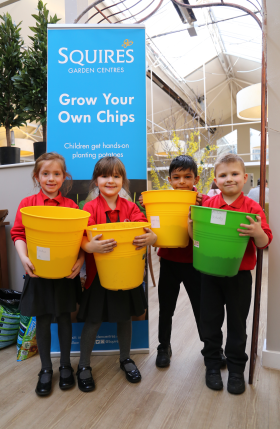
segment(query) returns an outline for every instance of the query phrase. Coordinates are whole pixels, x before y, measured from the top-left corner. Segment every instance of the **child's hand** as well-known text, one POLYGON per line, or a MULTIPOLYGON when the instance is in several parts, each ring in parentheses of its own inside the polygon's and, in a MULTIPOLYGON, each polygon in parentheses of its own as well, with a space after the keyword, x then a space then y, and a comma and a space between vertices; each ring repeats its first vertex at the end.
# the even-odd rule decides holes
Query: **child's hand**
POLYGON ((248 236, 254 238, 255 243, 257 247, 265 247, 268 243, 269 240, 268 237, 261 227, 261 218, 260 216, 256 216, 257 221, 255 222, 250 216, 246 216, 246 218, 250 221, 250 225, 244 224, 240 224, 241 227, 246 228, 245 230, 243 229, 238 229, 236 230, 240 233, 239 236, 243 237, 248 236))
POLYGON ((157 236, 152 230, 148 228, 144 228, 144 229, 146 232, 145 234, 138 236, 135 237, 133 243, 133 245, 137 246, 135 250, 139 250, 149 245, 153 245, 156 241, 157 240, 157 236))
POLYGON ((143 208, 144 207, 146 206, 143 204, 143 197, 141 194, 139 197, 139 202, 143 208))
POLYGON ((196 205, 200 206, 202 205, 202 201, 203 195, 202 193, 198 193, 196 199, 196 205))
POLYGON ((34 274, 33 275, 33 270, 34 272, 35 268, 29 258, 25 255, 21 255, 21 258, 20 258, 25 271, 29 276, 34 278, 38 278, 38 276, 34 274))
POLYGON ((117 243, 114 239, 102 240, 99 239, 103 236, 100 234, 94 237, 93 237, 91 241, 88 241, 86 237, 84 237, 82 243, 81 247, 88 253, 101 253, 103 254, 112 252, 117 245, 117 243))
POLYGON ((71 275, 66 277, 66 278, 73 279, 79 274, 82 267, 85 259, 85 255, 83 250, 81 248, 78 257, 78 258, 72 269, 72 273, 71 275))

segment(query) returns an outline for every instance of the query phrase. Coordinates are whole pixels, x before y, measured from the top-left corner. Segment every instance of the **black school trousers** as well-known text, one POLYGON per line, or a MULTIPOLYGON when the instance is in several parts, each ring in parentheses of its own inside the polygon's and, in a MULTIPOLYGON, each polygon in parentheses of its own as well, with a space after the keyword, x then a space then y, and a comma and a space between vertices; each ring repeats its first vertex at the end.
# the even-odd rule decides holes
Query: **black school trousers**
POLYGON ((248 357, 245 352, 247 336, 246 333, 246 322, 250 307, 251 299, 252 278, 251 271, 239 271, 237 275, 233 277, 219 277, 201 274, 201 315, 200 324, 201 334, 204 340, 204 347, 202 351, 207 369, 220 369, 220 350, 222 346, 223 337, 221 328, 224 320, 224 305, 226 306, 227 318, 227 336, 225 349, 225 353, 229 372, 238 373, 243 373, 245 368, 248 357))
POLYGON ((166 347, 170 346, 172 325, 172 319, 175 310, 181 282, 183 284, 189 296, 199 333, 200 307, 201 275, 199 271, 194 268, 192 263, 184 263, 171 261, 161 258, 160 263, 160 270, 158 287, 159 307, 159 321, 158 336, 159 342, 162 346, 166 347))

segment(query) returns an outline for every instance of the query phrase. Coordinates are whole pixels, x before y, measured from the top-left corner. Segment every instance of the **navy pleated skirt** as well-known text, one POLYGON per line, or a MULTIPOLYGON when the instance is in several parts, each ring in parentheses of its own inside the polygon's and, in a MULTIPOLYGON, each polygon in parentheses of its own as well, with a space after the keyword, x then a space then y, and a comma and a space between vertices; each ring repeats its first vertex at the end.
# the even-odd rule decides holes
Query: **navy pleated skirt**
POLYGON ((81 303, 77 318, 79 321, 96 323, 101 322, 118 322, 128 320, 133 316, 141 316, 147 307, 147 303, 142 285, 130 290, 122 290, 114 291, 105 289, 101 286, 98 274, 96 274, 95 278, 89 288, 84 290, 82 294, 81 303))
POLYGON ((22 315, 29 316, 40 316, 46 314, 51 314, 56 317, 64 313, 70 313, 76 310, 76 303, 80 301, 82 292, 79 274, 75 279, 69 279, 65 278, 59 279, 55 279, 33 278, 28 275, 26 275, 19 308, 22 315))

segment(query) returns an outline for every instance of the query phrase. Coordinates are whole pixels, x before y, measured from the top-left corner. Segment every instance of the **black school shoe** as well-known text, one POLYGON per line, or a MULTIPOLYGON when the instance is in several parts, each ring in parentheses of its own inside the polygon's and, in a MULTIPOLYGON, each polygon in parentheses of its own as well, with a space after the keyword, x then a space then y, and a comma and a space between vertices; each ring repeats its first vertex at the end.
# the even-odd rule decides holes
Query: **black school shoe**
POLYGON ((208 388, 218 391, 223 389, 223 384, 221 376, 220 370, 212 369, 206 369, 206 384, 208 388))
POLYGON ((78 382, 78 386, 81 391, 85 392, 89 392, 95 389, 95 384, 91 373, 92 369, 90 366, 88 366, 84 367, 78 368, 76 375, 77 375, 78 382), (80 378, 80 374, 85 370, 89 370, 91 375, 89 378, 83 379, 80 378))
POLYGON ((170 364, 170 358, 172 355, 172 350, 170 344, 168 347, 164 347, 164 346, 160 344, 157 349, 158 350, 157 355, 156 362, 156 366, 161 368, 166 367, 168 367, 170 364))
POLYGON ((230 372, 228 377, 228 381, 227 388, 228 392, 232 394, 240 394, 244 393, 245 389, 245 385, 244 374, 242 373, 234 373, 230 372))
POLYGON ((43 369, 38 373, 39 378, 35 391, 37 395, 41 396, 45 396, 51 393, 52 381, 53 370, 47 369, 43 369), (41 380, 41 376, 45 374, 50 374, 51 376, 50 381, 46 383, 42 383, 41 380))
POLYGON ((132 383, 137 383, 141 381, 141 374, 137 367, 135 363, 132 359, 128 358, 120 362, 120 368, 125 372, 127 380, 132 383), (136 369, 132 370, 129 371, 125 369, 125 364, 128 364, 131 363, 134 365, 135 365, 136 369))
POLYGON ((70 376, 63 378, 60 374, 60 377, 59 386, 61 390, 66 390, 74 386, 75 384, 74 376, 73 375, 73 371, 74 371, 71 365, 63 365, 59 367, 59 371, 66 369, 70 370, 71 372, 70 376))

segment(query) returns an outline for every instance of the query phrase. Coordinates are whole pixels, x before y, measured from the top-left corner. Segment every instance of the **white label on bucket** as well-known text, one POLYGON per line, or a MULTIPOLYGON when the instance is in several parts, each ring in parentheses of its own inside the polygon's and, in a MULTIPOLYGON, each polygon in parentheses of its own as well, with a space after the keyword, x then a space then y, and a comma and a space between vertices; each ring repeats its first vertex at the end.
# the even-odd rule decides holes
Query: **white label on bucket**
POLYGON ((225 212, 218 211, 216 210, 212 210, 211 215, 211 219, 210 223, 222 225, 225 225, 226 221, 226 217, 227 213, 225 212))
POLYGON ((50 248, 41 247, 37 246, 37 259, 39 260, 50 261, 50 248))
POLYGON ((199 241, 194 240, 194 246, 198 248, 199 248, 199 241))
POLYGON ((151 228, 160 228, 160 220, 159 216, 151 216, 151 228))

